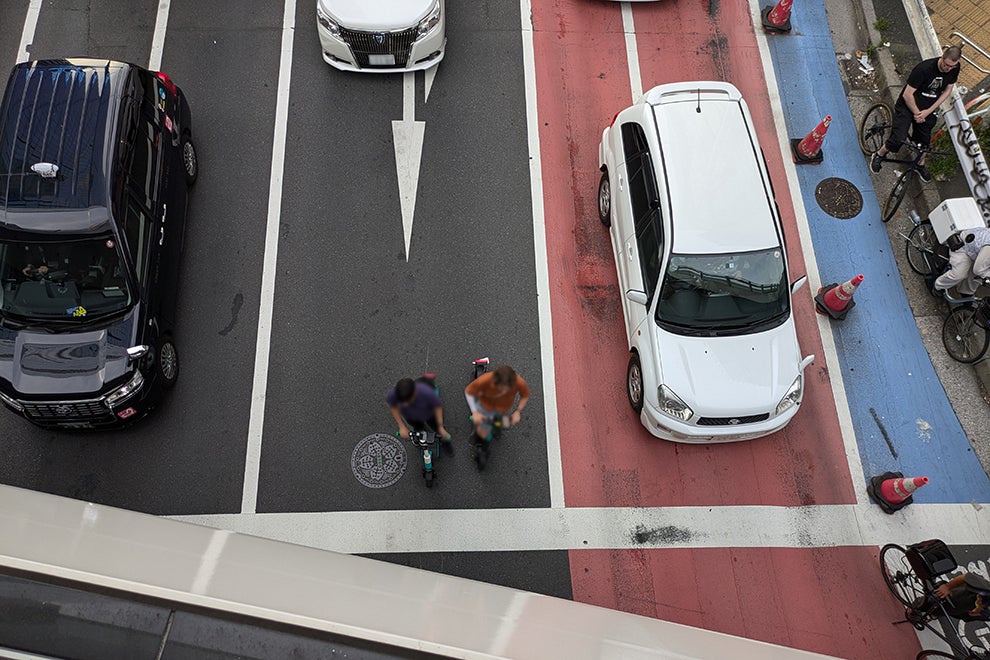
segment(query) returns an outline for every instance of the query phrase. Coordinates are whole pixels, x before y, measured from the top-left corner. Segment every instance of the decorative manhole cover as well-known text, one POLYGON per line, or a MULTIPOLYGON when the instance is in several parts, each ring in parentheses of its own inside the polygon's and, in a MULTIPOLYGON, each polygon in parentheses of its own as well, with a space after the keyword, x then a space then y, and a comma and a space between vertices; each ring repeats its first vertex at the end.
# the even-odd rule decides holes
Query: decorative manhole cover
POLYGON ((816 188, 815 197, 820 207, 827 213, 835 218, 844 219, 853 218, 861 212, 863 205, 862 195, 852 183, 844 179, 833 177, 822 180, 816 188))
POLYGON ((363 438, 355 447, 352 453, 351 464, 353 473, 359 482, 370 488, 383 488, 393 485, 404 473, 407 461, 406 449, 397 437, 382 433, 376 433, 363 438))

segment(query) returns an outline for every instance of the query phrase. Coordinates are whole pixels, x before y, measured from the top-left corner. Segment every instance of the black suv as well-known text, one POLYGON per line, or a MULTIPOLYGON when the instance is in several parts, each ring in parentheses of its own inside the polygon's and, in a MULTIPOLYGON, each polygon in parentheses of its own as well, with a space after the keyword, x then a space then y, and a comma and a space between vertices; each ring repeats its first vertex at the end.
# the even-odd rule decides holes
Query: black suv
POLYGON ((196 180, 198 164, 191 132, 191 115, 184 95, 166 74, 125 63, 93 59, 60 59, 22 63, 13 68, 0 107, 0 401, 40 427, 93 428, 120 426, 136 420, 153 408, 178 377, 178 354, 172 338, 188 188, 196 180))

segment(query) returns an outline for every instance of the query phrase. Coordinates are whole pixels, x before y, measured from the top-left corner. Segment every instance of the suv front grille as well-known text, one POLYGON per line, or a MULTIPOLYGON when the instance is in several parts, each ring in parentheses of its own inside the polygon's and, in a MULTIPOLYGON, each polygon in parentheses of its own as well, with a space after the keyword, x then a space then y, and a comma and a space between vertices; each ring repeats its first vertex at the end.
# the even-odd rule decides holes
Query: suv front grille
POLYGON ((405 68, 407 64, 411 47, 416 40, 418 31, 416 27, 394 32, 369 32, 353 30, 340 27, 340 37, 351 49, 359 66, 363 68, 405 68), (382 65, 370 64, 368 55, 394 55, 395 65, 382 65), (380 38, 380 43, 376 36, 380 38))
POLYGON ((767 420, 770 416, 768 412, 762 414, 729 418, 717 418, 703 417, 698 420, 697 424, 700 426, 732 426, 753 423, 767 420))
POLYGON ((24 413, 32 419, 42 421, 95 421, 111 419, 114 414, 99 400, 75 401, 43 403, 20 401, 24 408, 24 413))

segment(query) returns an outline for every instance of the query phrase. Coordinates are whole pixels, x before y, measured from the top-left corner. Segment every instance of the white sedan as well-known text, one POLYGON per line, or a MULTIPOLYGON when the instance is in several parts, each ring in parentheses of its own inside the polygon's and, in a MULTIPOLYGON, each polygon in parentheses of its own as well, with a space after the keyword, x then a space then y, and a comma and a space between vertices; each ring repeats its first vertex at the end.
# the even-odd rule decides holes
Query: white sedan
POLYGON ((634 106, 618 113, 603 133, 598 155, 602 175, 598 193, 599 218, 610 230, 630 351, 627 378, 628 400, 648 430, 660 438, 682 442, 722 442, 757 438, 781 429, 796 415, 803 397, 803 372, 814 356, 802 358, 793 320, 791 295, 806 282, 806 277, 790 284, 783 230, 769 177, 746 104, 735 86, 721 82, 684 82, 654 87, 634 106))
POLYGON ((317 25, 324 60, 335 68, 348 71, 377 72, 400 72, 426 69, 439 63, 443 57, 446 43, 445 28, 444 0, 317 0, 317 25))

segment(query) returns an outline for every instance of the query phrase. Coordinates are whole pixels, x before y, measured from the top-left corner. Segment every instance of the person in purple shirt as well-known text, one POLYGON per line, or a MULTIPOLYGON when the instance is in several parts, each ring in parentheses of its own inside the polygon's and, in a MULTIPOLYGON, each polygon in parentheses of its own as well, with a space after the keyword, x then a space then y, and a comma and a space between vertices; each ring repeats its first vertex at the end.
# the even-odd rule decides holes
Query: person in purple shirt
POLYGON ((415 381, 409 378, 403 378, 397 382, 395 386, 389 390, 386 396, 386 402, 398 428, 398 434, 403 440, 409 437, 410 429, 421 431, 428 427, 438 434, 445 450, 452 454, 451 436, 444 426, 442 402, 434 387, 423 381, 415 381))

